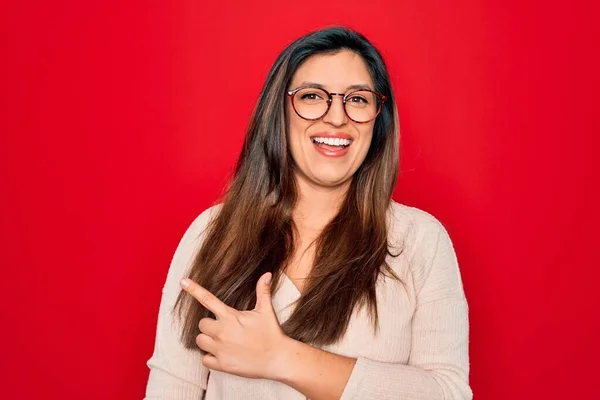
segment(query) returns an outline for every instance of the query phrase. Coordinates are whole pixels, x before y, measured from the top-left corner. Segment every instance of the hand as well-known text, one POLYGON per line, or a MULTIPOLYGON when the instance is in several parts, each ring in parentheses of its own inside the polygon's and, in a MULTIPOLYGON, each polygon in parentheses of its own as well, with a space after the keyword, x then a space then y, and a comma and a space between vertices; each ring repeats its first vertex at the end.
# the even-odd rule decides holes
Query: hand
POLYGON ((207 353, 202 360, 203 365, 210 369, 224 372, 248 378, 257 378, 272 379, 278 373, 279 365, 284 348, 291 339, 284 334, 280 326, 271 302, 270 282, 272 277, 271 273, 266 273, 258 280, 256 289, 257 301, 255 310, 245 311, 238 311, 228 306, 203 287, 188 279, 182 279, 181 284, 182 288, 200 302, 203 306, 214 314, 217 319, 205 318, 199 321, 200 334, 196 338, 197 345, 207 353))

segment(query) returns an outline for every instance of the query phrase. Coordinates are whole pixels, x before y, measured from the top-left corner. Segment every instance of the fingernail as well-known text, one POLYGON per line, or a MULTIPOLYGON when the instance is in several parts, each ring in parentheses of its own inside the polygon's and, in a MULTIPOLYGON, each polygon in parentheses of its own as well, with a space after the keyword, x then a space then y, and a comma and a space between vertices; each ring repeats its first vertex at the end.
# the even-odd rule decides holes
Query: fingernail
POLYGON ((272 277, 272 274, 269 274, 266 279, 265 282, 268 285, 270 285, 272 277))
POLYGON ((180 281, 180 285, 184 288, 187 288, 190 284, 190 283, 189 279, 185 278, 180 281))

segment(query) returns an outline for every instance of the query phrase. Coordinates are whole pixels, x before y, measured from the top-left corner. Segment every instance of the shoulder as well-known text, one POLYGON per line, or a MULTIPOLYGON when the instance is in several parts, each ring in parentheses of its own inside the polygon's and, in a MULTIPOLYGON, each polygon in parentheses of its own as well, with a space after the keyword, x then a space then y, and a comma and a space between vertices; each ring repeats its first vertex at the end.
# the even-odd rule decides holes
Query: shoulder
POLYGON ((388 211, 388 227, 391 245, 396 245, 400 244, 403 247, 421 245, 425 242, 430 242, 435 245, 441 235, 447 235, 446 229, 438 219, 431 214, 418 208, 405 205, 392 201, 388 211))
POLYGON ((403 259, 407 261, 406 265, 414 279, 417 290, 421 288, 427 278, 431 273, 445 275, 456 273, 458 267, 453 245, 447 230, 439 220, 431 214, 421 209, 400 204, 392 201, 388 214, 388 237, 391 250, 396 253, 402 253, 403 259))
POLYGON ((400 221, 404 221, 415 222, 423 224, 432 224, 437 226, 441 225, 437 218, 431 214, 425 211, 415 207, 405 205, 392 200, 390 204, 389 210, 389 214, 393 216, 396 220, 400 221))
POLYGON ((191 223, 187 228, 180 240, 175 253, 173 262, 179 270, 180 269, 179 273, 182 273, 190 264, 191 260, 200 247, 204 237, 204 235, 210 223, 216 216, 221 208, 220 204, 208 208, 199 214, 191 223))
POLYGON ((457 259, 453 244, 446 229, 436 217, 422 210, 392 202, 390 209, 390 223, 389 228, 390 244, 398 246, 408 261, 408 267, 413 278, 415 289, 422 302, 442 297, 464 297, 461 278, 457 259))
POLYGON ((221 208, 220 204, 208 208, 199 214, 190 224, 181 238, 172 258, 163 292, 175 295, 179 292, 179 280, 186 276, 193 262, 194 258, 202 243, 203 239, 203 235, 210 223, 218 213, 221 208))
POLYGON ((187 236, 191 239, 195 238, 199 238, 204 232, 209 225, 212 220, 217 216, 219 212, 222 207, 222 204, 218 204, 210 207, 205 210, 198 215, 192 222, 187 229, 184 235, 184 240, 187 236))

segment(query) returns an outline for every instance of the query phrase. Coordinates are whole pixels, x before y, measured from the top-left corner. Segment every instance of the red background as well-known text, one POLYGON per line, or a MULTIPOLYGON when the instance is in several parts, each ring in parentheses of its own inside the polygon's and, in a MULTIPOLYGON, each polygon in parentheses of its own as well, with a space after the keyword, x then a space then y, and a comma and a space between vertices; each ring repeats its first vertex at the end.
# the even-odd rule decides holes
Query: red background
POLYGON ((143 397, 162 285, 174 248, 190 221, 213 201, 225 183, 241 146, 244 128, 271 63, 286 44, 309 30, 335 23, 349 24, 367 34, 387 58, 399 104, 402 130, 402 172, 395 199, 434 213, 447 227, 456 245, 471 313, 471 383, 477 399, 595 398, 599 351, 598 264, 599 199, 596 156, 599 130, 598 22, 593 9, 577 2, 487 1, 344 1, 289 2, 121 1, 3 2, 0 16, 1 60, 0 180, 2 191, 0 213, 1 298, 0 385, 4 399, 134 399, 143 397))

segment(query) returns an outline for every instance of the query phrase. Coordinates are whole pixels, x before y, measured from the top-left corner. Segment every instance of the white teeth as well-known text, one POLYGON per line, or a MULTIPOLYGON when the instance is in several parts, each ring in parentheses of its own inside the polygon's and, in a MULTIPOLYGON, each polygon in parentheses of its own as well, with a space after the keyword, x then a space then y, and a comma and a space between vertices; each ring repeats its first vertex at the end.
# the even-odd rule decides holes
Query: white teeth
POLYGON ((314 136, 313 141, 313 142, 325 144, 333 146, 349 146, 352 142, 352 140, 348 139, 337 138, 315 137, 314 136))

